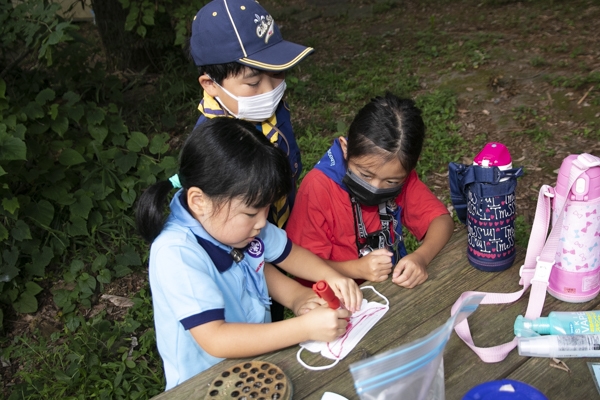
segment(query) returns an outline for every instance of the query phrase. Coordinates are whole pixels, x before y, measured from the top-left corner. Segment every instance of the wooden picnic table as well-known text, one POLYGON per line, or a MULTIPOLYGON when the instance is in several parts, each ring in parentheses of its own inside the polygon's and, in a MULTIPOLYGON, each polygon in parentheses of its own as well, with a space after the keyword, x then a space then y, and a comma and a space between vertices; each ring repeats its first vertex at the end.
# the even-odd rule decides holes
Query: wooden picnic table
MULTIPOLYGON (((241 359, 227 359, 176 387, 155 397, 154 399, 204 399, 210 384, 222 372, 234 365, 249 360, 260 360, 278 365, 292 382, 294 399, 320 399, 325 391, 333 392, 350 399, 358 399, 349 367, 352 363, 408 343, 423 337, 446 322, 453 304, 464 291, 475 290, 487 292, 514 292, 520 289, 518 272, 525 256, 525 249, 519 249, 513 266, 505 271, 493 273, 480 271, 469 265, 466 255, 467 242, 466 228, 458 230, 428 268, 429 278, 425 283, 413 289, 400 288, 389 280, 372 285, 390 300, 390 309, 347 356, 331 369, 316 371, 306 369, 299 364, 296 358, 299 345, 253 358, 241 359)), ((445 390, 447 400, 460 400, 469 389, 481 383, 507 378, 527 383, 539 389, 551 400, 588 399, 600 398, 586 362, 599 362, 600 358, 563 358, 571 373, 549 366, 552 359, 521 357, 514 349, 503 362, 489 364, 484 362, 453 332, 444 352, 445 390)), ((524 315, 529 297, 529 289, 518 302, 505 305, 482 305, 468 318, 475 345, 487 347, 507 342, 514 337, 513 324, 517 315, 524 315)), ((560 301, 547 294, 542 317, 553 311, 578 311, 598 309, 600 296, 590 302, 574 304, 560 301)), ((317 365, 323 357, 304 351, 302 359, 311 365, 317 365)), ((376 296, 370 296, 371 291, 365 291, 366 299, 376 300, 376 296)))

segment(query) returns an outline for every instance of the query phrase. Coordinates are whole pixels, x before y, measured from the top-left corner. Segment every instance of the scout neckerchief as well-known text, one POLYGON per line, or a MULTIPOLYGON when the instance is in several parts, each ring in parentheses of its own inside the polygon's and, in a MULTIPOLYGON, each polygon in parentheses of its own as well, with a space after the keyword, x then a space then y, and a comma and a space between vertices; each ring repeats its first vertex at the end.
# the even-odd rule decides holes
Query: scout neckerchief
POLYGON ((246 289, 250 294, 261 302, 265 307, 269 307, 271 301, 268 292, 264 274, 257 273, 247 260, 244 254, 248 248, 242 249, 237 249, 225 245, 217 241, 207 233, 200 223, 190 215, 184 197, 184 189, 180 189, 175 195, 170 204, 171 212, 169 219, 176 221, 176 223, 189 229, 194 235, 198 243, 206 252, 219 272, 222 273, 231 268, 234 262, 240 266, 245 277, 246 289))
MULTIPOLYGON (((403 241, 401 219, 401 213, 402 209, 394 201, 387 205, 384 204, 379 206, 379 214, 383 232, 387 228, 386 247, 392 249, 394 255, 392 260, 394 264, 401 258, 407 254, 403 241), (389 226, 393 224, 393 228, 389 226)), ((330 148, 315 166, 315 168, 321 171, 341 187, 344 191, 349 192, 346 186, 343 182, 343 178, 346 173, 346 164, 340 144, 337 138, 330 148)), ((366 239, 368 235, 362 217, 362 211, 358 202, 352 201, 356 239, 358 249, 362 248, 359 242, 366 239)))
MULTIPOLYGON (((203 98, 199 104, 198 109, 205 117, 211 119, 217 117, 228 117, 235 118, 226 112, 214 98, 205 92, 203 98)), ((289 157, 289 145, 285 136, 277 127, 277 122, 276 113, 265 121, 254 126, 268 138, 270 142, 276 145, 279 137, 287 143, 288 152, 287 156, 289 157)), ((289 218, 290 208, 287 197, 283 197, 273 203, 271 214, 272 220, 275 221, 278 227, 282 228, 289 218)))

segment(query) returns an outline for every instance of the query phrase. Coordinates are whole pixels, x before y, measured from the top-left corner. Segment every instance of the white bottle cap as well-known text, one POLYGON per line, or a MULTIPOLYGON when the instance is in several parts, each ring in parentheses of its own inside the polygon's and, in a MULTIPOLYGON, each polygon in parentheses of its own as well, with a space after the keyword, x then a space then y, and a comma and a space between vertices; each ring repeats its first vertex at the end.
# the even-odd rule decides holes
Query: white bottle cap
POLYGON ((518 339, 518 351, 519 355, 523 356, 538 357, 548 357, 552 353, 553 347, 552 341, 550 336, 537 336, 533 337, 522 337, 518 339))

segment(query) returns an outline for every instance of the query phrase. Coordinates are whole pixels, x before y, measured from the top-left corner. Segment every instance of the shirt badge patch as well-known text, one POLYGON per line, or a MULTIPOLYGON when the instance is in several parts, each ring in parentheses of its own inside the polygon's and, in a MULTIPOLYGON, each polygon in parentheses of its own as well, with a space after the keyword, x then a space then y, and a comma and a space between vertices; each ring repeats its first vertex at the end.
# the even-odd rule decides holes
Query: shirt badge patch
POLYGON ((254 22, 258 24, 256 31, 258 37, 264 38, 265 44, 267 44, 270 38, 274 33, 274 21, 271 15, 264 16, 260 16, 255 14, 254 22))
POLYGON ((246 252, 247 250, 248 255, 254 258, 257 258, 263 255, 264 251, 264 244, 260 238, 255 238, 248 246, 246 252))

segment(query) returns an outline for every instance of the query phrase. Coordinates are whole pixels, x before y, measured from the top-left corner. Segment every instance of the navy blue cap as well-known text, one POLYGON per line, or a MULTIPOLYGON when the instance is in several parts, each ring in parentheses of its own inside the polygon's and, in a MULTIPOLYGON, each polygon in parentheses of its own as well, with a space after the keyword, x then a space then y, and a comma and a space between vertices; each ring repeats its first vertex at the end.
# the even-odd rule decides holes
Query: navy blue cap
POLYGON ((213 0, 198 11, 192 24, 192 35, 190 41, 191 54, 197 66, 237 62, 256 69, 271 71, 281 71, 291 68, 315 49, 283 40, 281 33, 270 14, 255 0, 213 0))
POLYGON ((546 396, 536 388, 522 382, 509 379, 504 379, 482 383, 474 387, 466 393, 462 400, 548 400, 546 396))

